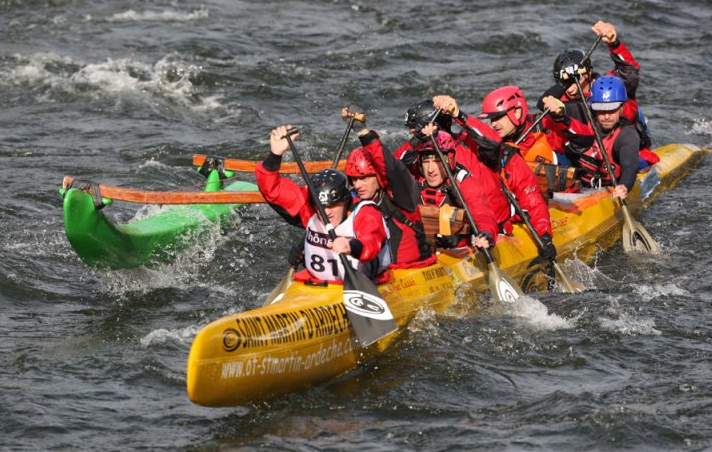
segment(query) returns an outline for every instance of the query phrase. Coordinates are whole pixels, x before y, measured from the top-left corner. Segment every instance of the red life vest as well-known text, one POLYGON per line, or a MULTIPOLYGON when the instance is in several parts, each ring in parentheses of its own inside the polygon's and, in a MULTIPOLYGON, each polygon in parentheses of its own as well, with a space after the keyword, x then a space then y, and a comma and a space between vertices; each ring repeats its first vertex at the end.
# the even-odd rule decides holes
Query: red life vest
MULTIPOLYGON (((581 180, 587 185, 593 188, 598 188, 602 186, 611 186, 613 183, 607 170, 603 155, 599 149, 597 139, 592 146, 580 156, 579 162, 581 169, 581 180)), ((620 166, 615 162, 612 153, 613 149, 613 145, 622 128, 618 126, 608 135, 602 138, 602 142, 606 152, 614 174, 617 180, 621 174, 620 166)))

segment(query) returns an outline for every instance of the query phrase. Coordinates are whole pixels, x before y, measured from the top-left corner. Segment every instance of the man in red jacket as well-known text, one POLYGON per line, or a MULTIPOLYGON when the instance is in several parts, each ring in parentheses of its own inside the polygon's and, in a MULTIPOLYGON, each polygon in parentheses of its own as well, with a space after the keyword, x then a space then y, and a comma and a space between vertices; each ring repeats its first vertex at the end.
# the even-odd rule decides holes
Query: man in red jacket
POLYGON ((456 181, 448 178, 446 170, 436 152, 435 148, 430 140, 418 148, 417 163, 420 174, 419 180, 421 201, 426 205, 437 206, 448 205, 463 208, 453 189, 452 183, 456 183, 472 215, 479 233, 474 238, 474 244, 468 239, 471 237, 462 237, 458 235, 437 237, 436 245, 441 248, 449 248, 462 247, 473 245, 479 248, 491 248, 498 233, 498 225, 488 201, 483 186, 472 177, 469 171, 455 162, 455 141, 446 131, 438 131, 432 123, 423 128, 422 133, 427 136, 436 135, 436 141, 456 181))
MULTIPOLYGON (((446 95, 435 96, 433 100, 435 107, 450 115, 463 129, 461 136, 464 141, 472 151, 472 158, 480 160, 489 170, 490 186, 505 184, 509 190, 513 193, 523 210, 527 210, 535 231, 541 238, 544 245, 540 250, 540 256, 546 260, 553 260, 556 256, 556 250, 553 244, 551 223, 547 203, 543 197, 536 177, 515 147, 504 144, 498 134, 491 127, 483 128, 483 123, 460 110, 454 98, 446 95)), ((490 197, 490 201, 493 206, 497 220, 502 224, 503 218, 506 214, 506 221, 522 221, 509 208, 509 202, 506 203, 507 211, 497 207, 497 197, 490 197)))
POLYGON ((382 143, 377 132, 369 130, 364 123, 356 121, 355 126, 358 130, 359 139, 362 146, 353 150, 347 159, 345 171, 351 182, 360 200, 369 200, 375 202, 382 212, 389 230, 394 266, 405 266, 418 262, 430 262, 432 257, 430 246, 426 239, 421 217, 417 207, 419 203, 419 191, 418 186, 409 170, 402 161, 395 159, 391 153, 382 143))
POLYGON ((291 224, 300 225, 306 229, 304 244, 305 267, 312 277, 324 281, 342 281, 345 273, 337 254, 345 254, 353 267, 374 278, 390 264, 390 250, 387 229, 381 212, 373 202, 354 203, 348 188, 346 176, 338 170, 325 169, 311 177, 316 190, 315 195, 325 210, 329 223, 325 225, 320 217, 306 186, 300 186, 291 180, 280 176, 279 171, 283 154, 289 147, 285 137, 291 126, 280 126, 270 133, 270 154, 256 166, 255 172, 258 186, 266 201, 284 218, 291 224), (327 232, 332 227, 338 237, 332 241, 327 232))

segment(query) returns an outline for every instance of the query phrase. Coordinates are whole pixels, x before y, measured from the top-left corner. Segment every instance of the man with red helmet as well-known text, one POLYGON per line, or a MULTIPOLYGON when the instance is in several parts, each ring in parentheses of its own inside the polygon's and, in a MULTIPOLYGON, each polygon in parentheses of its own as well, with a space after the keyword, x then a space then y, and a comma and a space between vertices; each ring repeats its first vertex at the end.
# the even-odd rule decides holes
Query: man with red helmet
MULTIPOLYGON (((435 133, 436 141, 452 172, 456 183, 472 215, 479 233, 474 239, 474 245, 479 248, 490 248, 494 246, 494 239, 498 233, 498 225, 488 201, 483 186, 476 181, 469 171, 455 162, 455 142, 449 133, 442 131, 437 131, 433 124, 429 124, 422 129, 422 133, 428 137, 435 133)), ((462 207, 452 188, 453 181, 448 178, 447 173, 431 141, 429 139, 425 144, 419 147, 417 153, 417 164, 420 175, 419 179, 421 200, 423 204, 435 206, 449 205, 458 207, 462 207)), ((467 236, 454 235, 436 237, 436 245, 441 248, 465 247, 471 244, 467 236)))
MULTIPOLYGON (((530 132, 518 145, 520 153, 526 161, 544 163, 558 163, 557 153, 564 153, 564 146, 574 145, 581 149, 586 149, 593 143, 594 137, 592 129, 578 121, 564 114, 558 115, 551 114, 544 117, 535 129, 530 132)), ((517 86, 503 86, 492 91, 485 96, 482 103, 482 112, 479 116, 480 119, 489 119, 492 127, 505 142, 515 143, 521 136, 535 121, 534 115, 530 115, 524 94, 517 86)))
POLYGON ((348 156, 345 171, 355 189, 358 199, 374 201, 382 212, 389 230, 393 261, 394 265, 407 265, 415 262, 430 261, 432 254, 426 238, 421 216, 417 207, 419 203, 419 191, 418 186, 409 170, 402 161, 395 159, 391 153, 382 143, 377 132, 369 130, 364 123, 356 121, 355 126, 362 146, 353 150, 348 156))
POLYGON ((374 278, 390 264, 390 249, 387 228, 381 212, 373 202, 366 201, 356 204, 352 200, 345 174, 334 169, 325 169, 310 177, 316 190, 315 196, 324 207, 329 223, 328 227, 321 219, 306 186, 300 186, 279 174, 282 156, 289 146, 285 137, 291 126, 280 126, 270 133, 270 154, 256 166, 255 172, 258 186, 266 201, 288 222, 305 228, 304 253, 306 270, 312 278, 328 281, 343 281, 344 270, 337 254, 345 254, 353 267, 374 278), (333 241, 329 239, 328 228, 334 228, 338 237, 333 241))
MULTIPOLYGON (((434 96, 433 102, 435 106, 453 117, 466 133, 464 136, 465 142, 472 151, 474 158, 479 160, 490 170, 488 174, 492 184, 499 186, 504 183, 515 196, 522 208, 528 212, 536 233, 540 236, 544 245, 540 250, 540 256, 546 260, 553 260, 556 256, 556 250, 552 241, 552 230, 547 203, 542 196, 537 178, 526 162, 515 147, 503 144, 501 138, 492 128, 487 127, 491 132, 486 136, 481 132, 483 128, 475 129, 470 126, 482 122, 478 120, 460 110, 454 98, 446 95, 434 96)), ((498 222, 509 221, 522 221, 511 210, 505 197, 506 209, 498 208, 498 197, 491 197, 490 202, 493 207, 498 222)))
MULTIPOLYGON (((638 107, 636 94, 639 83, 639 75, 640 65, 635 59, 627 47, 619 40, 616 28, 608 22, 598 21, 593 25, 592 29, 595 34, 601 37, 608 47, 609 54, 615 67, 604 75, 614 75, 620 78, 625 86, 628 100, 625 104, 622 115, 635 126, 640 138, 640 148, 641 167, 658 162, 659 158, 650 151, 651 142, 645 119, 638 107)), ((556 84, 544 92, 537 105, 543 112, 548 97, 553 97, 564 102, 566 115, 573 117, 584 124, 588 123, 579 100, 581 96, 573 78, 578 79, 583 91, 583 97, 590 97, 591 86, 599 74, 593 72, 590 58, 583 60, 585 53, 578 49, 569 49, 559 54, 554 62, 553 73, 556 84)), ((576 146, 566 149, 566 155, 573 163, 577 163, 580 154, 582 150, 576 146)))

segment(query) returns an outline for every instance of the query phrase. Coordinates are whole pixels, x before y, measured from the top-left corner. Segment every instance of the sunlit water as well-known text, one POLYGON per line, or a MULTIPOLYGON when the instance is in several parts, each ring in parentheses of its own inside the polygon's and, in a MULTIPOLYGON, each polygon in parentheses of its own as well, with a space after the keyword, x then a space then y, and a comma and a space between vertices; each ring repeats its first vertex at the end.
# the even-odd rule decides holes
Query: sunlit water
MULTIPOLYGON (((67 2, 9 1, 0 3, 0 161, 4 194, 0 209, 0 450, 201 450, 378 451, 563 450, 708 450, 712 448, 711 246, 709 197, 712 175, 709 157, 677 187, 655 201, 639 218, 664 249, 661 256, 624 255, 619 245, 598 255, 589 268, 574 260, 563 265, 590 288, 583 294, 543 293, 475 315, 464 300, 444 314, 421 312, 393 350, 357 371, 331 383, 255 406, 208 410, 189 403, 185 390, 185 367, 190 344, 201 327, 214 319, 258 306, 286 271, 286 249, 300 232, 283 224, 269 206, 245 208, 225 231, 215 227, 165 265, 130 270, 100 271, 84 266, 65 239, 59 189, 65 174, 124 187, 164 190, 195 187, 203 181, 189 166, 194 152, 257 160, 267 152, 267 134, 274 125, 292 123, 304 130, 297 143, 307 159, 330 159, 344 129, 338 113, 344 105, 358 105, 392 148, 407 137, 401 118, 409 105, 436 92, 453 94, 466 112, 477 113, 484 93, 503 84, 519 84, 531 101, 551 84, 551 65, 556 54, 567 47, 588 48, 594 39, 589 27, 600 18, 612 21, 643 67, 639 96, 657 145, 682 141, 704 146, 712 142, 709 77, 712 6, 707 2, 600 2, 589 4, 540 2, 446 1, 418 4, 406 1, 254 2, 237 1, 67 2)), ((159 209, 116 202, 106 210, 119 222, 131 222, 155 213, 159 209)), ((600 47, 592 60, 603 71, 613 65, 600 47)))

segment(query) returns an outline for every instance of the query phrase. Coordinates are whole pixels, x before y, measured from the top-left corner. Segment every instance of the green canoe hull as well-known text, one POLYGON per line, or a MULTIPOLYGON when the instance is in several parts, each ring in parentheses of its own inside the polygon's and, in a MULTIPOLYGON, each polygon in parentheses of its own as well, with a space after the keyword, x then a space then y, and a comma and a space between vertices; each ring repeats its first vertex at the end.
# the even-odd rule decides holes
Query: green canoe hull
MULTIPOLYGON (((195 242, 199 235, 218 223, 223 226, 241 204, 204 204, 184 205, 167 207, 157 214, 141 220, 126 224, 117 224, 102 211, 95 208, 92 195, 75 188, 70 188, 64 195, 63 207, 65 230, 69 242, 81 259, 89 266, 102 269, 125 269, 167 262, 174 258, 177 252, 195 242)), ((237 181, 226 187, 227 191, 251 191, 257 189, 256 185, 248 182, 237 181)))

